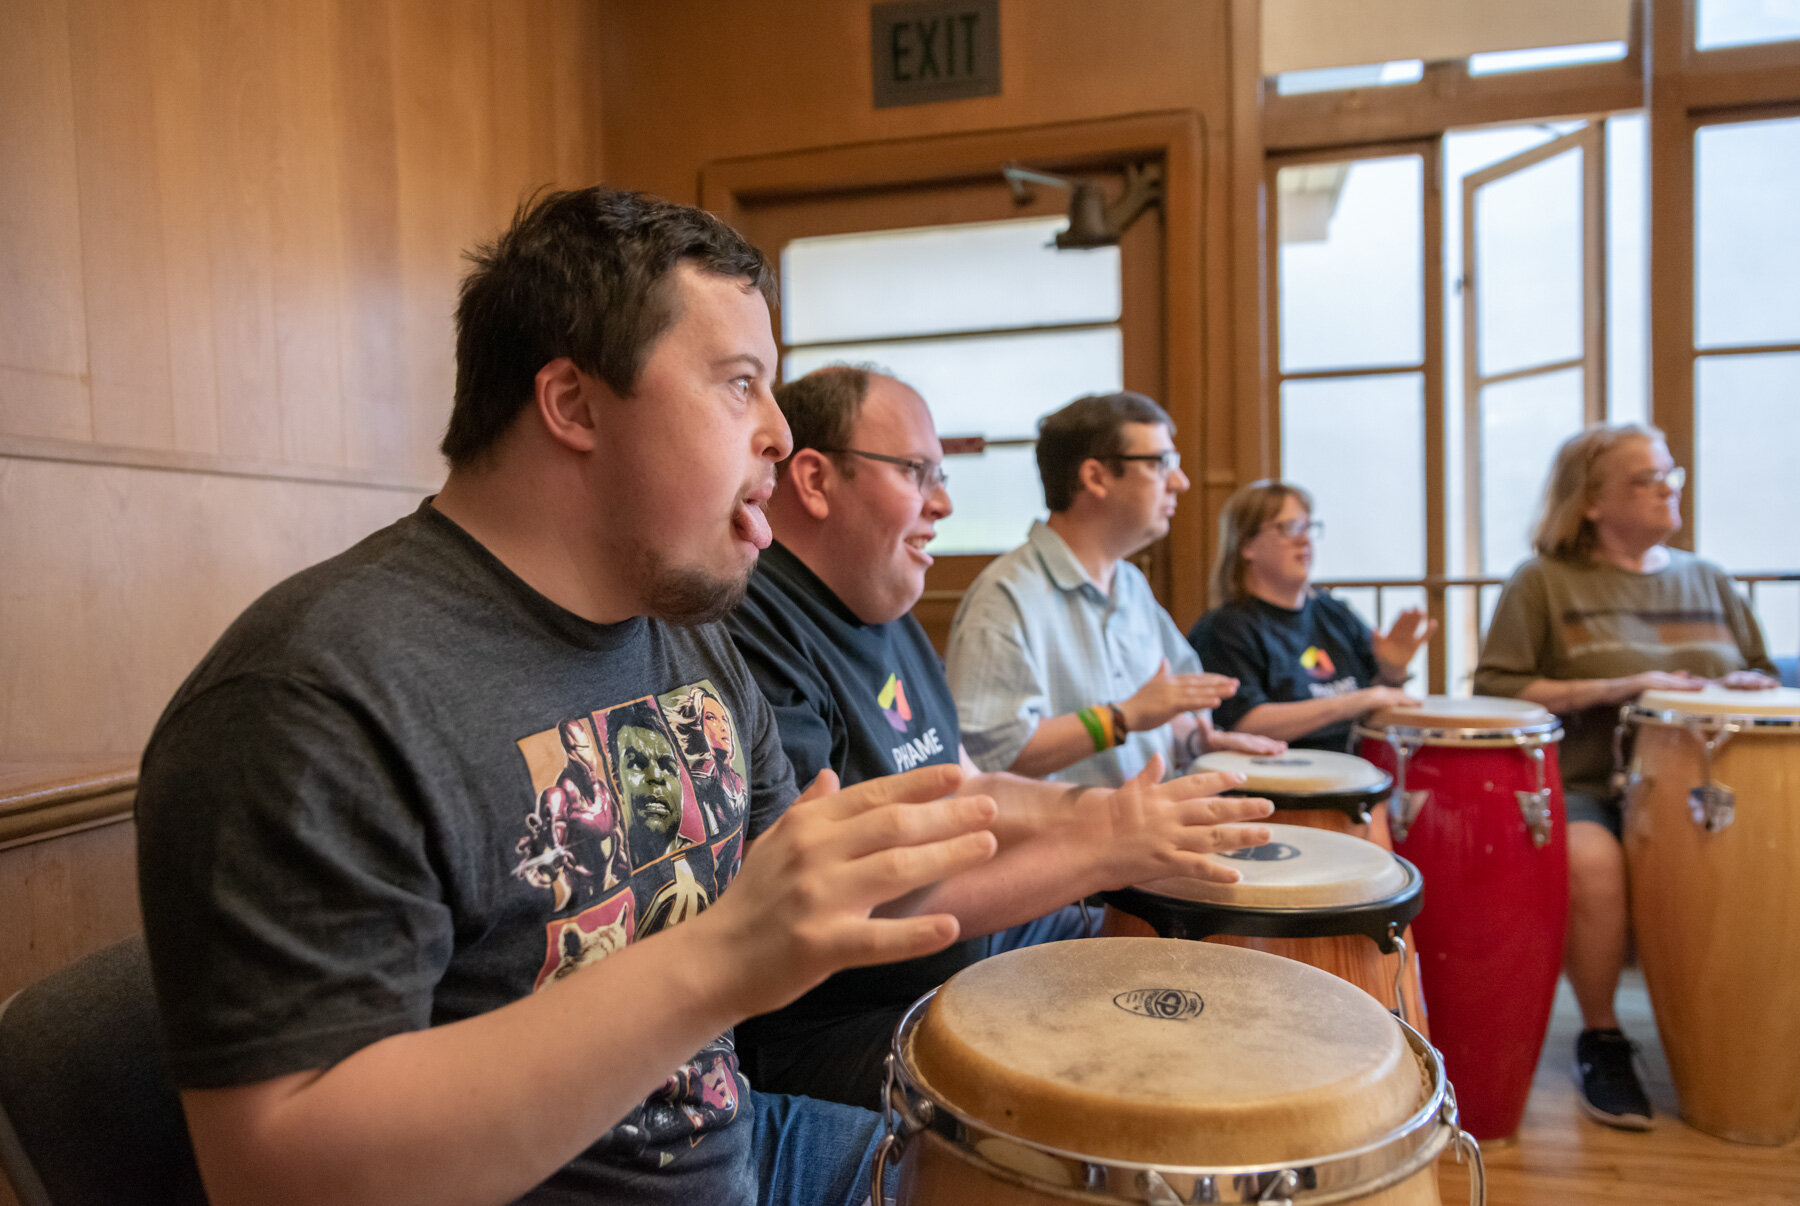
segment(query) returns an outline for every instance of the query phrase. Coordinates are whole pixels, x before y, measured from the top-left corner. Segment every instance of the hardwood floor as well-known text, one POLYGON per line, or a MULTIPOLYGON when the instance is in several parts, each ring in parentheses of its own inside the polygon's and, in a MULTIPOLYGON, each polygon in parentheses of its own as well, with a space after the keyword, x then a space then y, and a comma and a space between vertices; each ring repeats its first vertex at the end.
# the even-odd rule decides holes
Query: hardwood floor
MULTIPOLYGON (((1718 1140, 1683 1124, 1641 973, 1629 970, 1618 997, 1618 1009, 1625 1032, 1640 1043, 1648 1075, 1646 1086, 1658 1116, 1651 1132, 1631 1133, 1598 1125, 1581 1115, 1570 1073, 1574 1039, 1580 1028, 1579 1015, 1566 984, 1562 984, 1517 1144, 1485 1151, 1488 1206, 1675 1206, 1767 1206, 1800 1204, 1800 1139, 1779 1147, 1756 1147, 1718 1140)), ((1467 1172, 1446 1159, 1440 1163, 1440 1190, 1445 1206, 1468 1202, 1467 1172)))

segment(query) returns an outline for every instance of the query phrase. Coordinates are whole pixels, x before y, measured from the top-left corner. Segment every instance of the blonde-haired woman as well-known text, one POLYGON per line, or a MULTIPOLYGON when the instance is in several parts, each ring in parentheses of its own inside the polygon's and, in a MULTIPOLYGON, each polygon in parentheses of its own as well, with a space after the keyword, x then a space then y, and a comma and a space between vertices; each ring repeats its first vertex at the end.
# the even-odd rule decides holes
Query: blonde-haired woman
POLYGON ((1346 605, 1310 587, 1314 534, 1322 526, 1312 519, 1312 497, 1297 485, 1266 479, 1241 488, 1227 502, 1221 515, 1219 547, 1211 579, 1213 610, 1201 617, 1188 636, 1207 669, 1239 679, 1238 693, 1214 707, 1214 722, 1222 728, 1284 740, 1297 747, 1346 750, 1353 721, 1378 707, 1414 702, 1400 687, 1406 680, 1411 659, 1436 628, 1419 609, 1406 609, 1385 636, 1373 632, 1346 605))
POLYGON ((1686 479, 1656 428, 1627 424, 1593 428, 1566 441, 1555 457, 1533 543, 1537 555, 1520 565, 1505 587, 1485 639, 1474 682, 1477 693, 1525 698, 1559 714, 1566 730, 1560 757, 1569 817, 1570 900, 1564 968, 1583 1015, 1584 1027, 1575 1051, 1584 1112, 1609 1125, 1641 1130, 1650 1126, 1651 1108, 1632 1067, 1632 1045, 1619 1031, 1613 1003, 1627 944, 1627 911, 1619 800, 1613 782, 1612 738, 1619 705, 1648 689, 1698 689, 1710 681, 1745 690, 1777 685, 1757 623, 1724 570, 1664 543, 1680 528, 1680 491, 1686 479))

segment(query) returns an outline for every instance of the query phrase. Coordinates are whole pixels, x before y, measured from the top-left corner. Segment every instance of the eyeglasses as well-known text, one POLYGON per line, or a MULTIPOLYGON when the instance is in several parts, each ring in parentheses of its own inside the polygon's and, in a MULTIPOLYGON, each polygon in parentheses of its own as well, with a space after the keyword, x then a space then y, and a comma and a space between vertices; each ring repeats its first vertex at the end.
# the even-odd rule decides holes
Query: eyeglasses
POLYGON ((1686 472, 1683 467, 1673 467, 1667 470, 1656 470, 1638 474, 1627 479, 1627 484, 1636 489, 1647 489, 1660 484, 1666 484, 1670 490, 1679 492, 1685 486, 1686 472))
POLYGON ((1263 526, 1273 529, 1285 538, 1297 539, 1303 536, 1322 537, 1324 526, 1322 521, 1297 518, 1285 521, 1271 521, 1263 526))
POLYGON ((1121 462, 1143 462, 1151 464, 1156 471, 1165 476, 1180 468, 1181 456, 1177 450, 1170 448, 1154 454, 1123 454, 1108 458, 1121 462))
POLYGON ((899 466, 905 469, 922 495, 928 496, 941 488, 947 488, 948 475, 940 462, 905 458, 850 448, 819 448, 819 452, 853 455, 880 462, 899 466))

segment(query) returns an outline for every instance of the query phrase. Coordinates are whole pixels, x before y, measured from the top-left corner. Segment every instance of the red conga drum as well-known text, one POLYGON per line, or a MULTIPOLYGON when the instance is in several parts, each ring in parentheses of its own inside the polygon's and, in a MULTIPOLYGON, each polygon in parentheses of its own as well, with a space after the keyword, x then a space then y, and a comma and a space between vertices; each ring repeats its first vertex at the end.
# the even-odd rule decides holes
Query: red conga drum
POLYGON ((1361 754, 1395 778, 1388 818, 1396 850, 1417 866, 1431 886, 1431 898, 1414 923, 1425 995, 1430 1003, 1433 1041, 1442 1051, 1470 1132, 1484 1140, 1506 1139, 1518 1130, 1548 1025, 1563 953, 1568 886, 1565 809, 1557 756, 1562 727, 1550 712, 1526 701, 1480 697, 1461 699, 1433 696, 1416 706, 1378 710, 1357 726, 1361 754))

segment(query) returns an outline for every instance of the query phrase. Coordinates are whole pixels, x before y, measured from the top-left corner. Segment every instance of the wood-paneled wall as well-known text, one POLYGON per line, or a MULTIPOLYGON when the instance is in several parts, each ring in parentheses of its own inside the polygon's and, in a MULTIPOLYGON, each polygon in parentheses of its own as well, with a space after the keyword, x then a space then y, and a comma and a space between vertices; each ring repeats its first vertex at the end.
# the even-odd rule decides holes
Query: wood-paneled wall
POLYGON ((234 614, 270 584, 411 509, 442 477, 435 445, 447 416, 453 375, 451 318, 463 249, 496 230, 532 187, 589 183, 600 177, 600 14, 592 0, 7 0, 0 8, 0 566, 0 758, 135 751, 181 677, 234 614))
POLYGON ((606 58, 602 69, 607 170, 615 183, 697 202, 701 171, 708 163, 821 148, 1033 127, 1146 113, 1194 112, 1202 129, 1199 246, 1187 250, 1203 267, 1192 296, 1169 300, 1168 344, 1201 351, 1199 391, 1165 399, 1181 428, 1180 442, 1204 467, 1176 520, 1170 549, 1178 561, 1171 606, 1184 627, 1200 612, 1213 515, 1240 477, 1262 472, 1256 433, 1239 443, 1239 425, 1261 421, 1253 399, 1236 404, 1232 351, 1239 324, 1258 321, 1232 305, 1230 214, 1234 104, 1242 108, 1247 96, 1232 86, 1235 73, 1257 73, 1255 38, 1233 39, 1234 26, 1254 25, 1254 7, 1231 0, 1145 0, 1100 4, 1085 0, 1001 0, 1001 93, 996 96, 878 110, 872 106, 869 7, 832 0, 761 0, 753 5, 720 5, 707 0, 603 0, 606 58))

